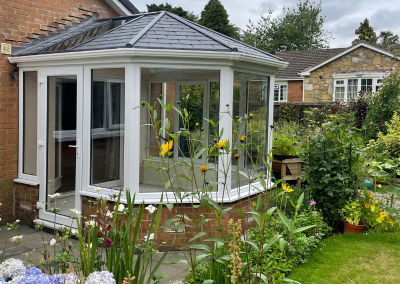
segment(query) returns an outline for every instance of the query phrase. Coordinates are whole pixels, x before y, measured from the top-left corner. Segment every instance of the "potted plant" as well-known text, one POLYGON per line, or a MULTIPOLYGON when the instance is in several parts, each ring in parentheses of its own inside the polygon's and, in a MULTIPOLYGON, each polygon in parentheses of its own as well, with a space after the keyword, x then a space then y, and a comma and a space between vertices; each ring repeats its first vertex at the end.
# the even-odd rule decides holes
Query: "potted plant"
POLYGON ((362 215, 361 211, 361 207, 359 203, 352 201, 347 204, 342 210, 344 212, 345 218, 344 225, 344 229, 345 233, 353 233, 360 234, 362 233, 365 226, 365 223, 362 221, 360 219, 362 215))

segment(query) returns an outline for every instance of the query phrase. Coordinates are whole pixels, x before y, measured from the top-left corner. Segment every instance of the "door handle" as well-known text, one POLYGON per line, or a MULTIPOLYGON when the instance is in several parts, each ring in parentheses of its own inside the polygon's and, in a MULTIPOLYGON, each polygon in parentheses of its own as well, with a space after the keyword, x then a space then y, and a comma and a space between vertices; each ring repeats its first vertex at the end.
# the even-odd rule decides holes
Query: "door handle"
POLYGON ((76 154, 78 158, 79 156, 79 139, 77 139, 76 144, 77 145, 68 145, 68 147, 75 148, 76 148, 76 154))

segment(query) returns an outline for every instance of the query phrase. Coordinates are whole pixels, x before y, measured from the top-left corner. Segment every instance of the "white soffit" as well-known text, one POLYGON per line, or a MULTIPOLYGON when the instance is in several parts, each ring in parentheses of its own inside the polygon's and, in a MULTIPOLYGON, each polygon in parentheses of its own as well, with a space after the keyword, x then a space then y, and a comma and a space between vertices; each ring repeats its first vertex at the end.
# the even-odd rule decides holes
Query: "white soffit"
POLYGON ((124 5, 117 0, 103 0, 112 8, 121 16, 126 16, 133 15, 124 5))

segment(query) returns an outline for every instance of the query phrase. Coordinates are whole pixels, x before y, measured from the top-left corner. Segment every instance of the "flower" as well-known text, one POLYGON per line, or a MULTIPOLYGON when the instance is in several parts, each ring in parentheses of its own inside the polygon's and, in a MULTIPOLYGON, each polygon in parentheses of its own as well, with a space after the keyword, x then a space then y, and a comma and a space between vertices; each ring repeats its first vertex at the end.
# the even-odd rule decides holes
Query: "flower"
POLYGON ((94 227, 96 226, 96 222, 94 221, 88 221, 84 223, 86 224, 86 225, 94 227))
POLYGON ((48 196, 51 198, 57 197, 62 195, 59 193, 55 193, 51 195, 48 196))
POLYGON ((68 273, 70 274, 55 274, 51 276, 51 283, 58 284, 71 284, 80 283, 80 280, 78 276, 72 273, 68 273))
POLYGON ((103 236, 103 232, 100 230, 98 230, 98 238, 104 237, 103 236))
POLYGON ((149 206, 145 208, 150 214, 153 214, 157 209, 155 206, 151 205, 149 205, 149 206))
POLYGON ((234 156, 235 160, 237 160, 241 157, 240 156, 239 154, 235 154, 234 156))
POLYGON ((372 193, 368 196, 371 198, 374 196, 372 193))
POLYGON ((353 134, 353 131, 349 130, 348 132, 350 135, 353 134))
POLYGON ((116 284, 116 279, 115 281, 113 273, 107 271, 103 271, 99 272, 97 271, 90 274, 89 275, 85 281, 85 284, 100 284, 98 283, 107 284, 116 284))
POLYGON ((74 229, 71 229, 71 234, 76 235, 78 234, 78 230, 74 229))
POLYGON ((288 193, 295 191, 288 185, 284 184, 283 184, 282 185, 282 189, 288 193))
POLYGON ((106 214, 106 217, 113 218, 114 212, 110 212, 109 209, 106 214))
POLYGON ((16 236, 15 236, 10 239, 12 242, 16 242, 22 240, 23 236, 23 235, 18 236, 17 234, 16 236))
POLYGON ((389 219, 389 224, 392 224, 393 223, 392 219, 389 219))
MULTIPOLYGON (((125 209, 125 206, 123 204, 119 204, 118 207, 118 211, 121 212, 125 209)), ((114 207, 114 211, 116 209, 115 205, 114 207)))
POLYGON ((173 145, 173 140, 171 140, 165 144, 162 144, 161 147, 163 151, 160 152, 160 156, 165 154, 169 152, 172 149, 173 145))
POLYGON ((224 147, 227 141, 227 139, 223 140, 222 138, 221 141, 217 143, 216 144, 217 147, 221 149, 224 147))
POLYGON ((246 138, 246 136, 242 135, 244 136, 241 136, 240 140, 242 143, 245 142, 246 138))
POLYGON ((207 171, 207 168, 206 163, 205 165, 200 167, 199 169, 202 175, 203 175, 203 173, 207 171))
POLYGON ((110 231, 112 229, 112 225, 110 223, 106 228, 107 231, 110 231))
POLYGON ((14 282, 11 283, 28 284, 53 284, 53 281, 51 280, 52 276, 50 276, 42 273, 42 272, 39 274, 31 275, 27 275, 23 276, 19 282, 12 281, 14 282))
POLYGON ((384 123, 382 123, 382 126, 384 126, 384 123))
POLYGON ((386 216, 385 212, 381 212, 380 215, 381 217, 385 217, 386 216))
POLYGON ((154 233, 152 233, 149 235, 149 239, 146 235, 144 238, 146 242, 148 239, 150 240, 154 239, 154 233))
POLYGON ((106 238, 104 242, 104 246, 107 250, 110 249, 113 244, 113 241, 111 239, 107 238, 106 238))
POLYGON ((292 146, 297 146, 297 143, 293 143, 292 146))
POLYGON ((100 192, 100 188, 96 187, 95 190, 96 192, 100 192))
POLYGON ((22 278, 26 273, 26 269, 22 261, 18 259, 9 258, 1 263, 0 266, 0 279, 9 279, 9 281, 7 282, 0 282, 3 283, 19 283, 22 278))
POLYGON ((370 205, 366 204, 365 207, 366 208, 370 208, 370 205))
POLYGON ((196 126, 198 127, 199 126, 199 122, 196 122, 196 126))
POLYGON ((366 156, 365 159, 368 160, 369 160, 369 157, 366 156))
POLYGON ((78 209, 74 208, 75 209, 71 209, 69 210, 73 212, 77 215, 81 214, 81 213, 78 209))
POLYGON ((53 238, 50 242, 50 246, 52 246, 56 244, 56 240, 53 238))
POLYGON ((368 165, 367 163, 366 168, 370 168, 371 167, 369 163, 368 165))
POLYGON ((310 201, 310 206, 312 206, 316 204, 317 203, 313 200, 310 201))

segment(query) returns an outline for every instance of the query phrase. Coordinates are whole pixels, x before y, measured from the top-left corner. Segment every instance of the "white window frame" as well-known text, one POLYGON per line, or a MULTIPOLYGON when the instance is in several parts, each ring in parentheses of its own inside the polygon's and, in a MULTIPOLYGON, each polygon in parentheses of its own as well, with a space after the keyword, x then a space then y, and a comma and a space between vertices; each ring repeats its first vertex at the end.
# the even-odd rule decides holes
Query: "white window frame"
POLYGON ((272 96, 274 102, 287 102, 288 100, 288 84, 286 83, 275 83, 274 86, 272 96), (281 98, 282 86, 286 86, 286 100, 281 100, 281 98), (276 88, 278 91, 278 100, 275 100, 275 92, 276 88))
POLYGON ((357 93, 361 91, 361 80, 365 79, 368 80, 368 79, 372 79, 372 92, 376 93, 377 91, 377 86, 382 86, 383 83, 378 83, 378 80, 383 80, 382 77, 369 76, 357 77, 349 77, 343 78, 334 76, 333 98, 334 103, 335 102, 339 102, 341 101, 336 101, 336 87, 344 87, 345 89, 344 95, 343 102, 349 102, 350 100, 349 96, 348 95, 348 80, 358 80, 358 88, 357 93), (343 84, 338 84, 338 81, 342 81, 345 83, 343 84))

